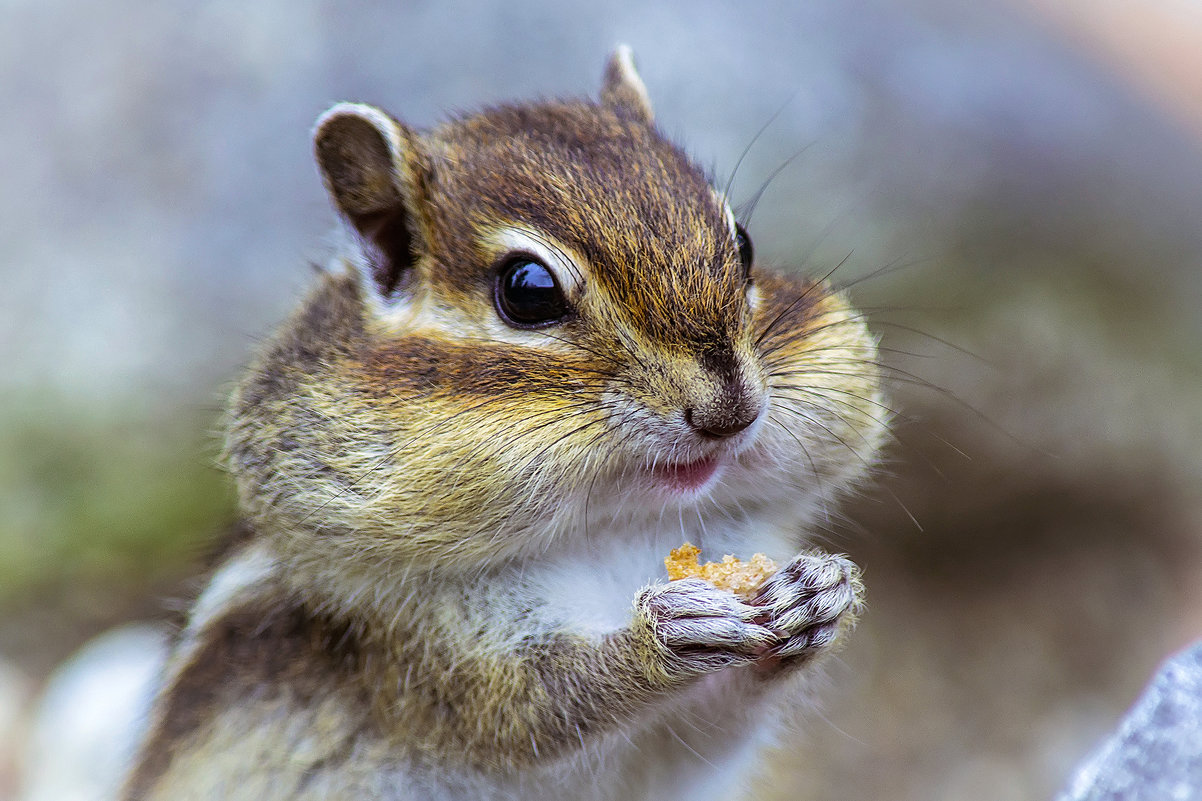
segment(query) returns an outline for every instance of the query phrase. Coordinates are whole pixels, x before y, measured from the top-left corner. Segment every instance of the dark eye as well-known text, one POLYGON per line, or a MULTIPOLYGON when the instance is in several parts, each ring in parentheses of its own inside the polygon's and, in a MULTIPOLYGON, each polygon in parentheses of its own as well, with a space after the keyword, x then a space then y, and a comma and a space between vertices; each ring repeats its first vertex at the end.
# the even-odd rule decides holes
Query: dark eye
POLYGON ((736 223, 735 230, 735 240, 741 262, 743 266, 745 274, 749 274, 753 263, 753 249, 751 240, 745 229, 740 225, 736 223))
POLYGON ((495 291, 495 302, 501 317, 509 324, 522 328, 538 327, 555 323, 567 315, 569 310, 567 301, 550 270, 544 265, 528 256, 518 256, 505 263, 498 273, 495 291))

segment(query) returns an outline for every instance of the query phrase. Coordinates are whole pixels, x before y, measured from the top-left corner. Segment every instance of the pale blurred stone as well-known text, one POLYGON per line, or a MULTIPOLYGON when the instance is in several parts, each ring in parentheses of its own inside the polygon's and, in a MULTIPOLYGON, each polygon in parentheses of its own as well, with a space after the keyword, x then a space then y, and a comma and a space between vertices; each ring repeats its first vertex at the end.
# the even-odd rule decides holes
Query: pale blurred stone
POLYGON ((25 759, 25 786, 19 801, 101 801, 114 798, 141 733, 166 653, 167 635, 160 627, 132 625, 110 631, 93 640, 54 673, 36 711, 25 759))

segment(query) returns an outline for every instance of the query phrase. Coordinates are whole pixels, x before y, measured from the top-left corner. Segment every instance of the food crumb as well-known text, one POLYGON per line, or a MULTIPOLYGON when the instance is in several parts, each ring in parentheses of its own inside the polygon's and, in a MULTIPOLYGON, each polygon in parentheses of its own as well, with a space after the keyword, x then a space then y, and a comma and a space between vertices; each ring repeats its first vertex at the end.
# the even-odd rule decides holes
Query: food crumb
POLYGON ((672 551, 664 561, 670 581, 690 577, 696 577, 707 581, 719 588, 726 590, 747 599, 753 596, 766 579, 777 571, 777 565, 764 554, 756 553, 746 563, 732 555, 723 556, 722 561, 699 564, 700 549, 687 542, 672 551))

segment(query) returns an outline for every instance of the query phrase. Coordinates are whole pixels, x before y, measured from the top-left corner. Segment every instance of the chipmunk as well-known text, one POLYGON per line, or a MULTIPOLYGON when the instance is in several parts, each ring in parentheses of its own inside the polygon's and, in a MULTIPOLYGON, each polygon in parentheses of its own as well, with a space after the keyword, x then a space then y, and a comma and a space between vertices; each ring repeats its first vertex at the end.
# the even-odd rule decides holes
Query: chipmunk
POLYGON ((254 362, 230 402, 225 454, 251 535, 239 542, 200 595, 171 658, 143 747, 123 793, 126 799, 698 799, 731 797, 815 658, 830 650, 859 604, 858 571, 846 558, 801 550, 806 525, 871 466, 886 430, 874 341, 860 316, 828 285, 762 271, 725 195, 654 127, 651 104, 626 47, 608 60, 599 99, 498 106, 419 132, 372 106, 344 102, 315 124, 315 160, 348 235, 346 248, 254 362), (717 555, 763 553, 785 565, 746 600, 694 578, 667 583, 662 559, 686 538, 717 555))

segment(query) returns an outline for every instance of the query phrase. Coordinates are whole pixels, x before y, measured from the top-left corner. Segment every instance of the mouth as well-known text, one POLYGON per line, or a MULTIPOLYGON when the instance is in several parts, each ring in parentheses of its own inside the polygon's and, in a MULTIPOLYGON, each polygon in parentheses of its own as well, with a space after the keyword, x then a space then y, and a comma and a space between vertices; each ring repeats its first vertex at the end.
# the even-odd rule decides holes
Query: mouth
POLYGON ((692 462, 656 465, 649 472, 658 483, 676 492, 685 493, 699 490, 706 486, 715 476, 720 465, 719 458, 710 456, 692 462))

